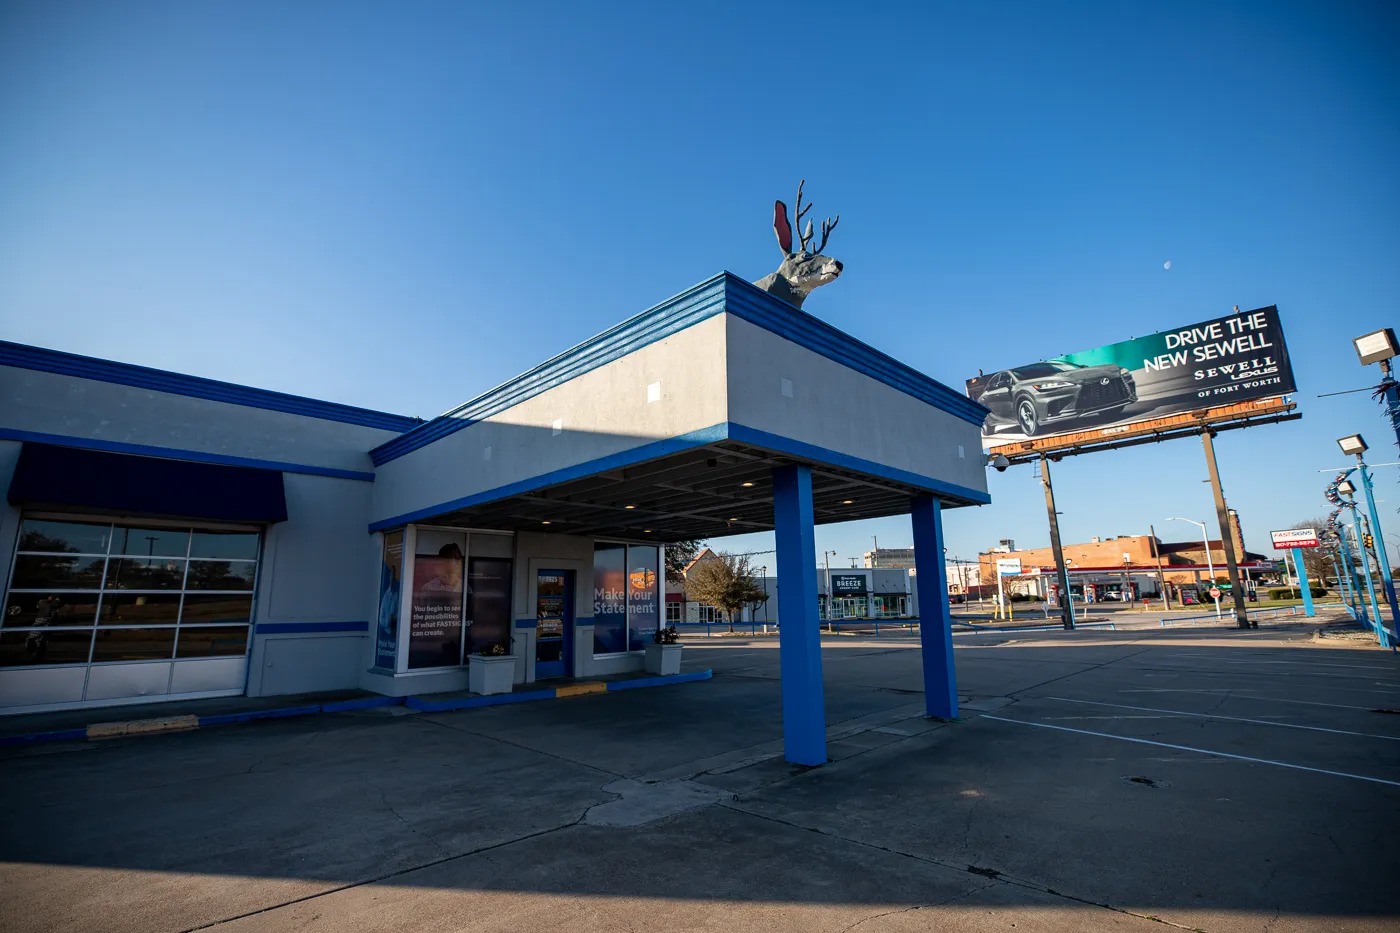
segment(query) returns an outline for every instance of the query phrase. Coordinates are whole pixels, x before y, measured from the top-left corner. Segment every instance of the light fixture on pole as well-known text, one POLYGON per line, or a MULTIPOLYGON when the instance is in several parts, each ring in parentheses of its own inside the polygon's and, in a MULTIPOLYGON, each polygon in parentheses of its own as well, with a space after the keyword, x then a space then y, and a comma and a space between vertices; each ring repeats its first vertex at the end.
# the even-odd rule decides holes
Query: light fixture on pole
POLYGON ((1353 496, 1355 492, 1355 486, 1348 480, 1345 479, 1338 483, 1336 487, 1337 491, 1343 495, 1353 496))
POLYGON ((1360 434, 1354 434, 1336 440, 1339 446, 1344 454, 1360 456, 1368 450, 1368 446, 1360 434))
POLYGON ((1360 336, 1352 340, 1362 366, 1376 363, 1384 363, 1400 354, 1400 344, 1393 329, 1386 328, 1360 336))
POLYGON ((1175 517, 1166 519, 1184 521, 1199 526, 1203 534, 1203 540, 1210 579, 1210 588, 1212 592, 1217 620, 1221 620, 1221 612, 1217 586, 1215 582, 1213 564, 1208 537, 1208 528, 1205 522, 1196 521, 1191 519, 1175 517))

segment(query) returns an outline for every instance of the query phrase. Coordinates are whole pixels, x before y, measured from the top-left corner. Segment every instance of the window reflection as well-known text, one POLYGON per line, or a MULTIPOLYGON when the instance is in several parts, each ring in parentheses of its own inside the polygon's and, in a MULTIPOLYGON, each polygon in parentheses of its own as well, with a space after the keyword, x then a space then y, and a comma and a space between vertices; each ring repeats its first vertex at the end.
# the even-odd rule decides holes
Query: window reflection
POLYGON ((116 526, 114 534, 112 554, 175 557, 185 558, 189 542, 189 529, 144 528, 116 526))
POLYGON ((87 663, 94 630, 90 628, 81 630, 0 630, 0 667, 87 663))
POLYGON ((214 558, 255 560, 258 556, 258 547, 259 535, 255 532, 213 532, 195 531, 192 538, 190 550, 190 558, 214 558))
POLYGON ((141 590, 178 589, 182 587, 186 562, 182 559, 160 558, 116 558, 109 561, 106 589, 132 589, 141 590))
POLYGON ((11 586, 17 589, 96 589, 101 583, 105 558, 97 557, 68 557, 48 555, 21 555, 16 557, 11 586))
POLYGON ((218 595, 189 593, 185 595, 181 619, 183 624, 195 624, 249 622, 252 610, 252 596, 218 595))
POLYGON ((92 657, 93 662, 103 661, 165 659, 172 657, 176 633, 176 628, 97 628, 92 657))
POLYGON ((99 624, 111 625, 175 624, 179 616, 181 597, 179 593, 161 594, 120 594, 108 593, 103 596, 99 624))
POLYGON ((98 599, 96 591, 89 593, 10 593, 7 598, 2 623, 5 627, 79 626, 92 626, 96 612, 98 599))
POLYGON ((188 580, 186 587, 193 590, 252 590, 256 571, 256 562, 247 561, 213 561, 191 560, 188 580))
POLYGON ((176 656, 178 658, 228 656, 244 655, 246 649, 248 633, 248 626, 238 626, 195 628, 180 628, 176 656))
POLYGON ((22 522, 18 547, 19 551, 37 551, 94 554, 106 554, 107 546, 110 529, 108 524, 90 524, 34 519, 27 519, 22 522))

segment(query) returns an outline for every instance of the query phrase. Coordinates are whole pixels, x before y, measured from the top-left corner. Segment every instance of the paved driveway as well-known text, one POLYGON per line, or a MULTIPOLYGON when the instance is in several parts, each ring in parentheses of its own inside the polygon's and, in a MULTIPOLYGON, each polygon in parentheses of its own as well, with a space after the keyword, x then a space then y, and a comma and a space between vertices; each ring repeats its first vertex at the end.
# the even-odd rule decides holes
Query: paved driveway
POLYGON ((408 714, 402 708, 258 723, 182 734, 28 749, 0 758, 0 927, 7 931, 540 930, 957 930, 1158 931, 1173 926, 1210 931, 1389 930, 1400 928, 1400 716, 1374 711, 1400 709, 1400 662, 1363 642, 1312 641, 1311 627, 1282 625, 1249 632, 1214 630, 969 635, 956 637, 964 720, 947 725, 923 719, 918 646, 910 637, 826 639, 824 654, 831 765, 808 770, 783 763, 775 638, 694 639, 685 666, 714 668, 710 682, 443 714, 408 714))

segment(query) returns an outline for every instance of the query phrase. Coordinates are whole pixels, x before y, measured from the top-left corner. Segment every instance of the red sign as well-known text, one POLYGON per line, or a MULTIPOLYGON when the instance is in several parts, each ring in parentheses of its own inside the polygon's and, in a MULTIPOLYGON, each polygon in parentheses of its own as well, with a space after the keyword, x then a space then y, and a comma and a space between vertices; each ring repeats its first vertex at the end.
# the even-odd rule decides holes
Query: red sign
POLYGON ((1217 587, 1212 587, 1209 591, 1209 595, 1214 599, 1219 599, 1221 592, 1217 587))

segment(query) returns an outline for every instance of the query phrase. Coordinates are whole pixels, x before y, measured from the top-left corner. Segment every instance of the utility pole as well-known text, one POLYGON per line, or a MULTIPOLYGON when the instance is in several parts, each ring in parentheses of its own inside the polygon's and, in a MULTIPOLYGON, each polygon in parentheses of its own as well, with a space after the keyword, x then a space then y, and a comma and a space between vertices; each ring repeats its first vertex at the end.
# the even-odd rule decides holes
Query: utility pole
POLYGON ((1159 584, 1164 604, 1164 611, 1170 611, 1170 601, 1167 588, 1165 583, 1161 560, 1160 549, 1155 534, 1155 527, 1152 525, 1149 526, 1152 548, 1156 562, 1159 584))
POLYGON ((1202 439, 1214 496, 1223 549, 1226 560, 1236 618, 1238 627, 1245 629, 1258 626, 1256 622, 1251 626, 1244 592, 1241 583, 1239 570, 1227 508, 1219 477, 1217 462, 1213 445, 1213 433, 1207 429, 1202 431, 1202 439))
POLYGON ((1062 600, 1061 607, 1063 625, 1066 630, 1073 630, 1075 626, 1074 613, 1067 570, 1062 549, 1048 457, 1041 454, 1041 470, 1050 530, 1053 557, 1055 562, 1058 585, 1062 600))

